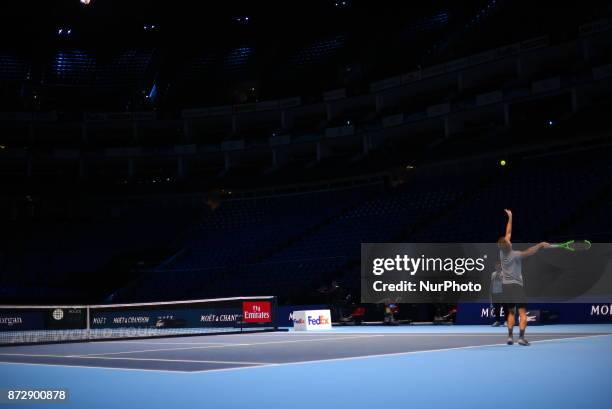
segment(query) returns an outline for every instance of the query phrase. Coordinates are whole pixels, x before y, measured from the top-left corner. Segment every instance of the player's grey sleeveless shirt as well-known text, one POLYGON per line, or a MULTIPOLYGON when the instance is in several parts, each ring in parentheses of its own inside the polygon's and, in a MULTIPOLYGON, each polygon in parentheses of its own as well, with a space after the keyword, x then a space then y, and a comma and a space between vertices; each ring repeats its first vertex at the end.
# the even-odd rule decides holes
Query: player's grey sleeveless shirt
POLYGON ((509 253, 505 254, 500 250, 500 257, 502 269, 502 281, 504 285, 511 284, 517 284, 523 287, 522 266, 522 259, 519 251, 511 250, 509 253))

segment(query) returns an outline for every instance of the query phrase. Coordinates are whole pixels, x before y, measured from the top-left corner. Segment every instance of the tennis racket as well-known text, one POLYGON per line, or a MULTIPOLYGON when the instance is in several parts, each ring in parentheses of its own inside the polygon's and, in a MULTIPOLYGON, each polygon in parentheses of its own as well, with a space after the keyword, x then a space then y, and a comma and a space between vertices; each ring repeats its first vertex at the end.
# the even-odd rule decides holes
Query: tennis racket
POLYGON ((585 251, 590 249, 592 245, 590 241, 586 240, 570 240, 563 243, 552 244, 552 248, 560 248, 565 249, 569 251, 585 251))

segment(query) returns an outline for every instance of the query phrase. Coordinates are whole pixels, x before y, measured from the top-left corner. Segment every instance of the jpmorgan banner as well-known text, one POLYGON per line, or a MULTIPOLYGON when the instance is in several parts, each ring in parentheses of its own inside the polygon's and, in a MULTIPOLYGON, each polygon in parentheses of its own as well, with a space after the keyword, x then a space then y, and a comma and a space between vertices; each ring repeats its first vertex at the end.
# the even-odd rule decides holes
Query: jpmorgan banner
MULTIPOLYGON (((364 243, 361 249, 361 303, 433 303, 488 302, 493 298, 500 303, 515 302, 516 293, 493 291, 492 278, 502 255, 497 245, 492 243, 364 243)), ((594 243, 586 251, 573 251, 562 248, 544 248, 531 255, 523 252, 534 245, 529 243, 515 243, 512 248, 517 254, 517 265, 521 272, 524 292, 528 302, 583 303, 603 303, 612 301, 612 243, 594 243)))

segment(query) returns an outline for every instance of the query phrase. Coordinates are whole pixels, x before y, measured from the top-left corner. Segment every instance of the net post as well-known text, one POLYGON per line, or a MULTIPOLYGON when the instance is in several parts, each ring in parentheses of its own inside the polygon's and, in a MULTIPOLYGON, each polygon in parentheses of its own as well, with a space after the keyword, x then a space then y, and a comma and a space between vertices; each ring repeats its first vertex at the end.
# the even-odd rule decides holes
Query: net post
POLYGON ((279 329, 278 325, 279 321, 278 312, 277 313, 278 308, 277 301, 277 296, 273 296, 272 304, 273 320, 273 329, 274 331, 278 331, 279 329))
POLYGON ((87 339, 91 339, 91 333, 90 328, 91 330, 90 321, 90 307, 88 304, 86 307, 86 337, 87 339))

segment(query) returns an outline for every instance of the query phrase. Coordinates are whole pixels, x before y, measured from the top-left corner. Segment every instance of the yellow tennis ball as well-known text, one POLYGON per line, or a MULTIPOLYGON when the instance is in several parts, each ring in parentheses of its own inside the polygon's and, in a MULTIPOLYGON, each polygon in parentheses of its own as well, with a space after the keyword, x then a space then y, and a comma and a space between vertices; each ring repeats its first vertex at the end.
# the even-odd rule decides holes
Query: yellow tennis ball
POLYGON ((506 165, 506 161, 504 160, 500 160, 499 164, 502 166, 505 166, 506 165))

